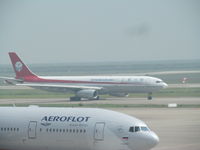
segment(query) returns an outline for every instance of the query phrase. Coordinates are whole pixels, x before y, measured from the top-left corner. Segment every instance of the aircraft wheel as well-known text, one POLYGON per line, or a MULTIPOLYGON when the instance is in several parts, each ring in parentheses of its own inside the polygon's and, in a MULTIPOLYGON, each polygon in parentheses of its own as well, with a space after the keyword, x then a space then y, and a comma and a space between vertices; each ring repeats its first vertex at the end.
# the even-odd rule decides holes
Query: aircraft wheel
POLYGON ((148 100, 152 100, 152 96, 148 96, 148 100))
POLYGON ((147 98, 148 100, 152 100, 152 93, 148 93, 148 97, 147 98))

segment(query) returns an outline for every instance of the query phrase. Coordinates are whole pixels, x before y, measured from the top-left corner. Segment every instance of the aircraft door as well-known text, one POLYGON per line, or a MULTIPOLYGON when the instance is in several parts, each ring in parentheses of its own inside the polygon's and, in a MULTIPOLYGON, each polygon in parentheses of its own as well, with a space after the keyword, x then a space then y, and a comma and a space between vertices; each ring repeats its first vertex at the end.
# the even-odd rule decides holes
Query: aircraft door
POLYGON ((36 137, 36 136, 37 122, 35 121, 30 121, 28 127, 28 138, 31 139, 35 139, 36 137))
POLYGON ((94 140, 99 141, 103 141, 104 139, 104 131, 105 123, 103 122, 99 122, 95 124, 94 135, 94 140))

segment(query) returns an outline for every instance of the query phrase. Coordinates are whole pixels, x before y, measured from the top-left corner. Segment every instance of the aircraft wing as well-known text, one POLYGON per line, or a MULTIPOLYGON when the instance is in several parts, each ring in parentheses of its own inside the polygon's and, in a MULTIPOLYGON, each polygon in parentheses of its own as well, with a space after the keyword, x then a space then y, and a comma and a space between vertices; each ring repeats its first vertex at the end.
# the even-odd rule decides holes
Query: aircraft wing
POLYGON ((0 77, 0 79, 4 80, 6 82, 4 83, 15 85, 15 84, 20 82, 21 84, 23 81, 23 80, 10 77, 0 77))
POLYGON ((58 91, 56 90, 63 92, 66 90, 77 91, 85 89, 90 90, 90 89, 93 90, 100 90, 103 88, 101 87, 97 87, 87 86, 71 85, 64 85, 48 84, 38 84, 25 83, 21 84, 15 84, 18 86, 28 86, 30 87, 43 89, 50 90, 54 90, 58 91))

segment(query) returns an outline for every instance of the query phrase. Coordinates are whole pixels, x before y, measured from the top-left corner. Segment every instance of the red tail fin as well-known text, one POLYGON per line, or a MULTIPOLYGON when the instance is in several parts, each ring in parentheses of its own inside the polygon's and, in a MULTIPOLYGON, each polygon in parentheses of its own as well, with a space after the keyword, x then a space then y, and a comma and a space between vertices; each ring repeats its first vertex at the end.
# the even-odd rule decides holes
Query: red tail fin
POLYGON ((9 52, 9 55, 13 66, 14 72, 15 70, 16 78, 19 79, 23 79, 25 77, 29 77, 33 76, 31 77, 36 77, 36 75, 30 71, 30 70, 22 61, 17 55, 17 54, 13 52, 9 52))

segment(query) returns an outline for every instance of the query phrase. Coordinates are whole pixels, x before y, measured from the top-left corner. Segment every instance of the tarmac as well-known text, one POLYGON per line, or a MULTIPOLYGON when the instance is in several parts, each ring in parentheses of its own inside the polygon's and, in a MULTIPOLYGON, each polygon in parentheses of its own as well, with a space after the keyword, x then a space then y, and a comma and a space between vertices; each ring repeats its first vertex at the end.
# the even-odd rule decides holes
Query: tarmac
POLYGON ((0 104, 32 104, 30 105, 39 104, 80 104, 121 104, 141 104, 150 105, 154 104, 161 105, 167 105, 171 103, 182 104, 190 105, 188 104, 196 105, 194 104, 200 105, 200 97, 190 97, 168 98, 159 98, 153 97, 153 100, 148 100, 145 98, 131 98, 123 97, 121 98, 110 98, 97 100, 87 101, 89 100, 75 101, 69 101, 69 99, 67 98, 61 98, 57 99, 53 98, 45 98, 27 99, 23 98, 19 99, 0 99, 0 104))
MULTIPOLYGON (((200 108, 190 108, 192 107, 184 108, 148 108, 123 107, 121 108, 106 108, 128 114, 136 117, 144 121, 149 127, 152 130, 159 136, 160 142, 153 150, 199 150, 200 148, 200 108)), ((167 104, 171 103, 184 104, 200 105, 200 98, 196 97, 196 98, 192 97, 186 98, 185 97, 179 98, 154 98, 154 99, 150 101, 144 98, 110 98, 105 100, 87 101, 75 102, 71 102, 67 99, 0 99, 0 104, 31 104, 29 105, 36 104, 65 104, 67 103, 72 104, 77 103, 88 104, 86 103, 93 104, 97 103, 100 104, 167 104)))

